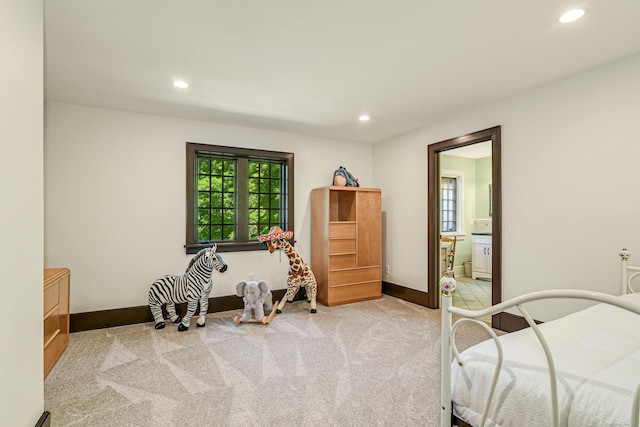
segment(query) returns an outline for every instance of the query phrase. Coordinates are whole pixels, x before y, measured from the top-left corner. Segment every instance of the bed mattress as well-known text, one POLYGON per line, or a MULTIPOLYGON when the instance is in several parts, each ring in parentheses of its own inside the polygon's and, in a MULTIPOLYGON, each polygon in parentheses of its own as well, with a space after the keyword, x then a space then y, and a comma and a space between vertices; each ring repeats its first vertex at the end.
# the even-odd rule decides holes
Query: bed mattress
MULTIPOLYGON (((640 383, 640 316, 626 310, 604 303, 595 305, 557 320, 539 325, 551 349, 557 371, 560 426, 583 427, 629 426, 634 393, 640 383)), ((552 426, 552 414, 550 380, 544 353, 533 331, 529 328, 500 337, 504 353, 504 361, 486 425, 499 427, 552 426)), ((452 398, 454 415, 472 425, 479 425, 497 359, 497 351, 493 341, 489 340, 472 347, 462 353, 464 364, 460 366, 454 361, 452 365, 452 398)), ((620 296, 640 305, 640 294, 620 296)))

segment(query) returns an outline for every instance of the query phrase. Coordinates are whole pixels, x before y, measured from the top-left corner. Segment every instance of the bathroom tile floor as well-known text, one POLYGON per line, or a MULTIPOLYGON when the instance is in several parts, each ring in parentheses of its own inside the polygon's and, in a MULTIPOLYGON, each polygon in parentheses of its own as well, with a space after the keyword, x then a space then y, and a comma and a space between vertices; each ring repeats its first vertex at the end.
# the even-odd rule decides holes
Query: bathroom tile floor
MULTIPOLYGON (((475 279, 465 276, 456 276, 457 287, 453 294, 453 306, 470 310, 480 310, 491 306, 491 298, 492 284, 490 280, 475 279)), ((481 319, 491 325, 491 318, 488 316, 481 319)))

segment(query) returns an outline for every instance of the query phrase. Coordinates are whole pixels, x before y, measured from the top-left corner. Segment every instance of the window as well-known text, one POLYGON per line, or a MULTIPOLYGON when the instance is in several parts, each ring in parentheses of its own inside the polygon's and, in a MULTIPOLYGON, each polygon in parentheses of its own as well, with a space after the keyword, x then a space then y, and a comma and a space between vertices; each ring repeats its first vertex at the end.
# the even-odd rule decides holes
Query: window
POLYGON ((462 203, 463 173, 455 171, 443 171, 440 179, 441 207, 440 217, 441 219, 441 234, 463 234, 463 228, 462 203))
POLYGON ((186 247, 187 253, 193 253, 215 242, 220 252, 229 251, 256 250, 265 248, 256 239, 257 235, 266 234, 271 227, 276 225, 285 230, 293 229, 293 154, 280 152, 187 143, 187 215, 186 247))

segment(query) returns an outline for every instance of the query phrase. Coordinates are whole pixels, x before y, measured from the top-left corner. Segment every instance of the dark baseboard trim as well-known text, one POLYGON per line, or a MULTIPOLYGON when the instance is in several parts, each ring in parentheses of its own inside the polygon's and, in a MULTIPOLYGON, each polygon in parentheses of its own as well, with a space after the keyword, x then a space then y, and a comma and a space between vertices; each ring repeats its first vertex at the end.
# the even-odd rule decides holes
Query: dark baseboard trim
POLYGON ((452 424, 453 426, 462 427, 473 427, 465 422, 452 415, 452 424))
POLYGON ((399 285, 388 282, 382 281, 382 293, 410 302, 426 307, 428 302, 428 293, 416 290, 399 285))
MULTIPOLYGON (((70 314, 70 332, 76 332, 142 323, 153 322, 153 317, 148 306, 138 306, 98 311, 70 314)), ((382 280, 382 293, 425 307, 428 307, 428 296, 426 292, 416 290, 382 280)), ((529 326, 525 319, 521 316, 503 312, 494 317, 494 328, 507 332, 513 332, 529 326)), ((242 299, 234 295, 209 298, 209 313, 213 313, 240 309, 244 308, 242 299)), ((286 289, 273 290, 274 301, 280 301, 284 296, 286 289)), ((176 311, 182 316, 186 311, 186 304, 177 304, 176 311)), ((293 300, 302 300, 306 298, 305 292, 302 288, 293 300)))
MULTIPOLYGON (((70 314, 70 332, 76 332, 142 323, 153 322, 153 317, 148 306, 137 306, 135 307, 129 307, 91 312, 77 313, 70 314)), ((209 298, 209 307, 208 312, 212 313, 239 309, 243 309, 243 299, 234 295, 209 298)), ((286 289, 273 291, 274 301, 280 301, 284 296, 286 289)), ((176 310, 179 315, 183 315, 186 311, 186 304, 176 304, 176 310)), ((294 299, 295 301, 304 299, 306 298, 304 289, 301 289, 294 299)), ((195 312, 198 314, 199 310, 195 312)))
POLYGON ((36 427, 50 427, 51 418, 51 414, 49 411, 45 411, 40 418, 35 426, 36 427))
MULTIPOLYGON (((496 316, 499 316, 498 325, 500 330, 507 332, 513 332, 528 328, 529 324, 524 317, 506 312, 501 312, 496 316)), ((542 322, 534 319, 536 324, 540 324, 544 322, 542 322)))

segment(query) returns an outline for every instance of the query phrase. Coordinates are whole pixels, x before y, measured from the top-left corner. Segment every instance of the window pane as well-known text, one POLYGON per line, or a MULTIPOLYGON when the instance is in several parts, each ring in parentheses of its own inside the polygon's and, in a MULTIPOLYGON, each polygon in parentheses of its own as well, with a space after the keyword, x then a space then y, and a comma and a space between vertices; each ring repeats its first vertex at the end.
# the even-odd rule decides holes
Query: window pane
POLYGON ((235 194, 233 193, 224 193, 223 196, 223 207, 229 209, 235 209, 235 194))
POLYGON ((281 166, 282 165, 276 164, 271 164, 271 178, 280 178, 281 166))
POLYGON ((209 210, 207 209, 199 209, 198 212, 198 224, 203 225, 207 225, 211 223, 210 219, 209 210))
POLYGON ((212 160, 211 161, 211 174, 214 175, 218 175, 218 176, 222 175, 224 161, 220 159, 214 159, 212 160))
POLYGON ((209 230, 209 226, 198 226, 198 239, 201 241, 206 241, 210 240, 209 230))
POLYGON ((224 176, 228 176, 235 177, 235 162, 229 161, 225 161, 223 167, 223 172, 224 176))
POLYGON ((226 192, 234 192, 235 190, 235 179, 233 178, 232 178, 227 177, 223 178, 223 191, 226 192))
POLYGON ((235 210, 225 209, 224 212, 224 224, 234 224, 235 222, 235 210))
POLYGON ((198 164, 199 173, 202 174, 206 175, 210 175, 210 160, 208 159, 199 159, 198 164))
POLYGON ((281 187, 280 180, 278 179, 272 179, 271 181, 270 192, 272 193, 276 193, 276 194, 280 192, 280 185, 281 187))
POLYGON ((222 214, 223 210, 221 209, 212 209, 211 212, 211 218, 210 223, 213 224, 222 224, 222 214))
POLYGON ((249 208, 255 208, 259 207, 259 195, 254 193, 250 193, 249 196, 249 208))
POLYGON ((204 193, 198 193, 198 207, 201 208, 208 208, 210 205, 210 193, 206 192, 202 192, 204 193))
POLYGON ((223 234, 224 232, 223 239, 224 240, 234 240, 235 237, 234 236, 235 227, 234 226, 230 226, 226 225, 223 228, 223 234))
POLYGON ((247 181, 249 181, 249 193, 258 193, 259 191, 259 179, 257 178, 251 178, 247 181))
POLYGON ((198 179, 198 190, 201 191, 208 191, 210 188, 210 177, 208 176, 200 176, 198 179))
POLYGON ((211 193, 211 207, 218 207, 216 208, 222 207, 222 194, 219 192, 214 192, 216 193, 211 193))
POLYGON ((222 226, 218 225, 211 227, 211 235, 210 239, 213 240, 222 240, 222 226))
POLYGON ((218 176, 211 176, 211 182, 210 187, 211 191, 215 191, 218 192, 222 191, 222 178, 218 176))
POLYGON ((259 220, 259 210, 257 209, 250 209, 249 212, 249 224, 257 224, 259 220))

